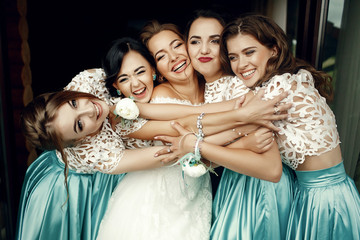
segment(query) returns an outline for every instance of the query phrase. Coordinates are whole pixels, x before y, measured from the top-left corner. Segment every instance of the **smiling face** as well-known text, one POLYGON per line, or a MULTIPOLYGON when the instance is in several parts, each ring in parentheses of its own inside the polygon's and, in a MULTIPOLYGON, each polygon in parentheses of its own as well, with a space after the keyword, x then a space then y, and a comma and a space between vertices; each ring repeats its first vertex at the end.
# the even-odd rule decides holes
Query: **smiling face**
POLYGON ((168 30, 164 30, 154 35, 149 41, 147 45, 156 62, 157 69, 161 75, 162 75, 170 82, 177 82, 186 80, 195 73, 190 63, 190 59, 189 58, 183 41, 177 34, 173 32, 168 30))
POLYGON ((277 54, 276 48, 269 49, 256 40, 252 35, 239 33, 239 34, 235 36, 230 38, 226 41, 227 45, 228 55, 230 62, 232 71, 242 80, 247 87, 251 87, 255 85, 255 83, 265 75, 265 71, 267 63, 269 58, 277 54))
POLYGON ((126 97, 134 97, 135 101, 142 102, 146 103, 150 101, 154 86, 153 81, 153 75, 155 71, 150 64, 142 55, 135 51, 130 51, 124 56, 120 70, 118 74, 117 78, 113 84, 115 88, 120 90, 122 94, 126 97))
POLYGON ((107 104, 99 99, 80 98, 68 102, 59 107, 55 118, 53 121, 54 126, 62 140, 66 143, 81 139, 89 135, 96 134, 100 129, 105 119, 109 113, 109 108, 107 104))
POLYGON ((200 17, 193 22, 189 30, 189 34, 187 46, 192 65, 196 70, 204 76, 207 82, 211 82, 220 78, 222 74, 220 59, 220 44, 219 46, 220 37, 223 27, 216 18, 206 18, 200 17))

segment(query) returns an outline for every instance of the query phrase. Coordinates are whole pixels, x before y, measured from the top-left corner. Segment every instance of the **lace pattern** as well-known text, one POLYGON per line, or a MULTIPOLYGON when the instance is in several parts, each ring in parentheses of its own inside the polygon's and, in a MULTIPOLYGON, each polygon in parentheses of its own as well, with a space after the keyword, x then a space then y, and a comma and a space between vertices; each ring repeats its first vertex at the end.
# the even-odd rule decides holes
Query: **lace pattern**
MULTIPOLYGON (((192 223, 189 221, 185 234, 185 239, 209 239, 209 234, 211 218, 211 207, 212 197, 210 179, 209 173, 207 173, 201 177, 197 178, 194 178, 182 175, 180 166, 174 166, 172 168, 174 172, 166 176, 166 180, 168 187, 167 195, 171 199, 172 205, 178 206, 181 210, 182 214, 187 214, 189 219, 192 219, 192 223), (170 186, 175 186, 175 184, 179 185, 181 192, 177 189, 171 190, 170 186)), ((192 105, 190 101, 166 97, 156 97, 150 102, 155 103, 166 103, 179 104, 192 105)), ((163 224, 167 223, 171 223, 170 219, 162 219, 163 224)))
POLYGON ((98 69, 85 70, 76 75, 68 85, 63 90, 69 90, 90 93, 96 96, 107 103, 107 104, 112 105, 117 102, 119 98, 111 97, 109 92, 105 86, 105 78, 106 76, 102 68, 96 68, 98 69))
MULTIPOLYGON (((97 171, 107 173, 111 173, 116 167, 120 161, 124 153, 124 145, 120 137, 117 133, 112 130, 111 126, 106 119, 101 130, 97 135, 93 136, 89 136, 83 139, 80 144, 70 147, 64 149, 64 153, 66 154, 68 163, 70 168, 75 170, 81 173, 93 173, 97 171)), ((56 151, 57 155, 59 159, 62 159, 60 152, 56 151)))
MULTIPOLYGON (((134 120, 125 120, 123 124, 117 124, 115 133, 112 129, 107 119, 106 119, 100 133, 92 137, 88 137, 75 147, 67 148, 64 151, 67 157, 69 167, 79 172, 88 173, 92 173, 96 171, 100 171, 106 173, 110 173, 115 169, 122 157, 125 146, 132 149, 138 147, 144 147, 152 145, 152 141, 145 141, 124 137, 127 135, 140 129, 147 121, 147 119, 139 118, 134 120), (123 137, 125 141, 121 141, 123 137)), ((117 102, 119 98, 111 97, 105 85, 105 74, 103 70, 98 68, 98 69, 85 70, 76 75, 68 85, 63 89, 91 93, 104 101, 108 104, 111 105, 117 102)), ((61 153, 57 152, 59 159, 61 159, 61 153)))
MULTIPOLYGON (((292 75, 288 73, 276 76, 262 86, 265 90, 264 99, 271 99, 284 91, 288 91, 290 95, 282 102, 293 102, 293 107, 288 111, 289 115, 288 120, 276 121, 274 124, 282 130, 278 134, 277 140, 280 152, 283 162, 293 169, 297 169, 298 165, 304 162, 306 156, 316 156, 329 151, 334 148, 340 143, 334 114, 326 102, 326 98, 322 97, 314 86, 314 81, 312 75, 307 70, 301 70, 296 74, 292 75)), ((260 88, 259 86, 256 90, 257 92, 260 88)))
POLYGON ((206 83, 205 88, 204 99, 205 97, 205 102, 208 103, 220 102, 233 99, 237 97, 239 97, 246 94, 250 90, 243 83, 241 79, 240 79, 236 76, 225 76, 215 81, 210 83, 206 83))

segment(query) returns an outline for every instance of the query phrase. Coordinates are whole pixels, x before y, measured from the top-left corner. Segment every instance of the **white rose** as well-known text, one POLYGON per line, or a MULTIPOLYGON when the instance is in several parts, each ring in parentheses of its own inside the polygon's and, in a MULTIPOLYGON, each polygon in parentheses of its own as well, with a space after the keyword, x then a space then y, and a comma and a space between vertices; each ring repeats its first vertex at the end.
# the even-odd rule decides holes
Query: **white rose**
POLYGON ((183 165, 182 169, 186 175, 196 178, 201 176, 205 174, 207 171, 207 170, 203 164, 199 164, 191 166, 190 166, 187 164, 185 164, 185 166, 183 165))
POLYGON ((122 118, 131 120, 136 119, 139 115, 139 110, 137 106, 133 100, 129 98, 122 98, 116 105, 115 111, 114 113, 122 118))

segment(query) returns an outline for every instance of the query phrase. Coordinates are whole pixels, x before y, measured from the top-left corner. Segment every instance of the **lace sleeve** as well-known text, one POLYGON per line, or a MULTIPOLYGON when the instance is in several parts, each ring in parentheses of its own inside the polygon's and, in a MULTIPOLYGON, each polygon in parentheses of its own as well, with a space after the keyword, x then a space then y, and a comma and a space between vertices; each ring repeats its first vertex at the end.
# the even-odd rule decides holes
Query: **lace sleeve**
POLYGON ((93 69, 83 71, 76 75, 68 85, 63 90, 68 90, 79 91, 93 94, 107 103, 107 104, 112 105, 118 101, 118 98, 111 97, 108 90, 105 86, 105 76, 106 78, 104 71, 101 68, 93 69))
POLYGON ((230 100, 243 95, 247 93, 249 90, 238 77, 234 76, 227 76, 210 83, 206 83, 205 88, 204 98, 206 103, 222 102, 223 101, 230 100))
POLYGON ((116 131, 121 137, 125 137, 130 134, 138 130, 147 123, 148 120, 143 118, 140 118, 140 117, 133 120, 129 120, 123 119, 124 120, 120 123, 116 125, 116 131))
POLYGON ((229 100, 239 97, 248 93, 250 89, 243 83, 243 81, 236 76, 232 77, 231 77, 228 85, 227 86, 226 96, 226 100, 229 100))
POLYGON ((335 116, 327 104, 326 99, 322 97, 314 86, 313 77, 307 70, 300 70, 296 75, 284 74, 273 78, 266 87, 266 92, 263 98, 270 99, 284 91, 289 91, 289 96, 282 101, 293 102, 293 106, 289 111, 289 116, 287 120, 278 121, 274 124, 281 129, 277 139, 280 152, 284 162, 292 168, 296 169, 298 165, 304 162, 306 156, 320 155, 334 148, 340 143, 338 133, 336 127, 335 116))
MULTIPOLYGON (((111 128, 110 124, 105 120, 102 130, 99 134, 91 137, 87 137, 79 144, 73 147, 69 147, 64 149, 64 153, 66 154, 68 163, 70 168, 82 173, 93 173, 97 171, 105 173, 111 173, 115 169, 122 158, 125 149, 122 141, 119 135, 114 132, 111 128)), ((59 152, 56 153, 61 160, 61 156, 59 152)))

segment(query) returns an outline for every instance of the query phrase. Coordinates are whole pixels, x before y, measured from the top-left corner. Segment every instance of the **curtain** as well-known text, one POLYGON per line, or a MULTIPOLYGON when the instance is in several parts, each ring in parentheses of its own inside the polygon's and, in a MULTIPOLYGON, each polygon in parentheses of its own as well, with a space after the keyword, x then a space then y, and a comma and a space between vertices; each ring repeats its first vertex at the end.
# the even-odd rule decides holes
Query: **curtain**
POLYGON ((335 86, 334 112, 336 116, 337 124, 340 137, 343 158, 346 171, 350 177, 354 178, 358 188, 360 187, 360 165, 359 161, 360 145, 360 49, 359 45, 360 41, 360 1, 356 0, 345 0, 344 10, 343 14, 339 40, 336 57, 335 72, 336 85, 335 86))

